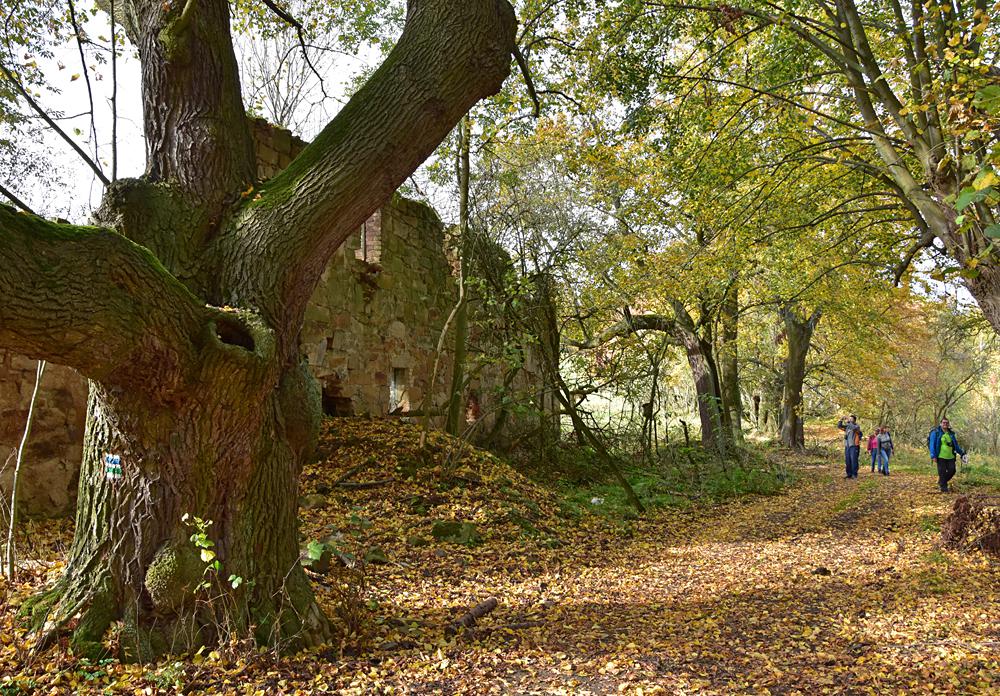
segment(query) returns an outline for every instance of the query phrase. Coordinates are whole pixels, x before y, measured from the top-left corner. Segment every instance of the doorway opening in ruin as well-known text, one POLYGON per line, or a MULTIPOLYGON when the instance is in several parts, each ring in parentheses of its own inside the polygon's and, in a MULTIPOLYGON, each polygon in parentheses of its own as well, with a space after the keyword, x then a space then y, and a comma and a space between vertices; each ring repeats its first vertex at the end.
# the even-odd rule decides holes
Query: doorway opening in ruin
POLYGON ((410 410, 409 394, 408 369, 403 367, 393 367, 390 384, 390 390, 389 413, 404 413, 410 410))
POLYGON ((354 415, 353 403, 350 397, 343 395, 339 379, 335 378, 333 379, 324 381, 322 389, 322 401, 323 411, 325 415, 333 417, 345 417, 354 415))

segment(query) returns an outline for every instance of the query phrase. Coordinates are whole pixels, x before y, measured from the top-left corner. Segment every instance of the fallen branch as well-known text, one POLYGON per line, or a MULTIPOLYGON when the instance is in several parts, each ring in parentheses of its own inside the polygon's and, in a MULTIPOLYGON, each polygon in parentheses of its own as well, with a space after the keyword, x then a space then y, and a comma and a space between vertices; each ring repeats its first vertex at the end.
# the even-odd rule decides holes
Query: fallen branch
POLYGON ((346 472, 333 482, 332 486, 339 486, 347 481, 361 471, 366 468, 372 463, 370 459, 353 467, 346 472))
POLYGON ((498 600, 492 597, 475 606, 470 611, 448 626, 445 630, 445 635, 449 637, 455 635, 463 629, 468 630, 475 626, 477 621, 487 614, 494 610, 498 605, 498 600))
POLYGON ((395 482, 395 478, 389 478, 381 480, 365 482, 356 482, 344 481, 333 484, 337 487, 355 490, 369 489, 378 487, 395 482))

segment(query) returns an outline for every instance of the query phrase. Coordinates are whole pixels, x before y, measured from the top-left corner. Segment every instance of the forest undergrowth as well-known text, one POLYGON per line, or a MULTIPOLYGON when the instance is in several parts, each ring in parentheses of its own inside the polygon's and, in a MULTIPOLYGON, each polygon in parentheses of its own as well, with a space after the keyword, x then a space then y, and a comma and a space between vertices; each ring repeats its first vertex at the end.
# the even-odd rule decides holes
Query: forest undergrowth
MULTIPOLYGON (((1000 563, 990 557, 951 550, 941 544, 941 523, 956 497, 936 493, 930 465, 917 451, 904 453, 888 479, 863 469, 860 481, 844 480, 836 451, 769 453, 773 471, 785 472, 787 487, 734 497, 682 489, 677 497, 654 489, 679 483, 658 475, 643 494, 668 496, 641 519, 598 495, 603 483, 560 490, 531 480, 490 455, 435 434, 422 449, 415 426, 357 419, 327 426, 319 462, 303 472, 302 542, 321 603, 338 626, 341 637, 335 645, 285 658, 234 645, 148 666, 78 660, 61 650, 32 656, 15 612, 24 599, 59 574, 72 531, 66 522, 28 523, 23 547, 31 557, 19 583, 0 590, 0 693, 176 693, 288 694, 311 693, 452 693, 473 694, 994 693, 1000 680, 1000 563), (497 603, 472 626, 456 621, 491 598, 497 603)), ((988 466, 960 473, 956 485, 963 493, 991 484, 988 466)))

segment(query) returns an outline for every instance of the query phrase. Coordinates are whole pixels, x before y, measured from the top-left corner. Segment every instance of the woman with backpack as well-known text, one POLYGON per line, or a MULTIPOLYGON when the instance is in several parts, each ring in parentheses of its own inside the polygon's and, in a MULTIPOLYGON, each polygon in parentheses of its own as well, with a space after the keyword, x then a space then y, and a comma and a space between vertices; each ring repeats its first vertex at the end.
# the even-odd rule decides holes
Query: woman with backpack
POLYGON ((871 462, 871 472, 874 473, 876 469, 876 464, 878 463, 881 472, 881 466, 879 456, 879 448, 878 437, 880 429, 876 427, 867 440, 866 449, 870 456, 871 462))
POLYGON ((882 475, 889 476, 889 461, 893 451, 894 447, 889 429, 883 426, 878 429, 877 441, 878 463, 878 470, 882 475))

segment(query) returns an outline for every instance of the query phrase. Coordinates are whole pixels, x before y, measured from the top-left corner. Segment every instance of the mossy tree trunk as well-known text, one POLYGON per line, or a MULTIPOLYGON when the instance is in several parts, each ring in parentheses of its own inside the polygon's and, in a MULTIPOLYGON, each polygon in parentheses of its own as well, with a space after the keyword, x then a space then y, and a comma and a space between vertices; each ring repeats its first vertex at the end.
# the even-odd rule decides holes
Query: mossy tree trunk
POLYGON ((702 444, 707 449, 717 449, 724 458, 727 453, 727 430, 724 425, 722 403, 717 369, 712 354, 712 342, 700 335, 698 326, 680 301, 675 300, 671 302, 675 314, 674 325, 675 336, 684 348, 695 387, 698 412, 702 430, 702 444))
POLYGON ((496 92, 508 73, 516 25, 506 0, 423 0, 411 2, 403 35, 381 68, 289 168, 262 187, 255 184, 253 148, 243 110, 225 0, 170 4, 154 0, 123 0, 116 5, 141 58, 148 166, 142 179, 120 181, 109 187, 93 228, 59 225, 0 206, 0 347, 74 368, 92 380, 75 537, 65 575, 54 589, 30 603, 43 644, 71 629, 73 649, 94 654, 117 621, 126 655, 141 658, 216 640, 220 629, 270 645, 309 645, 325 639, 329 627, 298 564, 297 493, 299 472, 312 451, 320 415, 318 392, 300 357, 299 334, 305 307, 332 253, 422 163, 476 100, 496 92), (205 531, 220 570, 209 570, 190 540, 194 518, 212 522, 205 531), (223 597, 209 605, 196 601, 195 586, 207 576, 223 597), (121 479, 106 477, 104 457, 120 456, 121 479))

